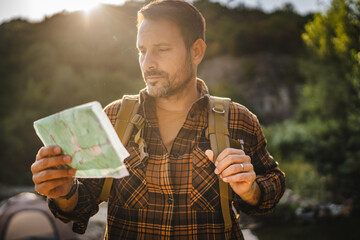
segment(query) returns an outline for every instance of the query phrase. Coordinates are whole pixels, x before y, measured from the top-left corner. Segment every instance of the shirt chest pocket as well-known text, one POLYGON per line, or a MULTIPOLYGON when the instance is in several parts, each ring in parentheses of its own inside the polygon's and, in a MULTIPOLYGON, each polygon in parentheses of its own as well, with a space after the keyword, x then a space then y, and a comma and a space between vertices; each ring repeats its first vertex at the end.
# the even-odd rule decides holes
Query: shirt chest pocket
POLYGON ((193 163, 192 174, 192 184, 191 195, 190 200, 192 209, 200 211, 218 211, 220 207, 219 194, 219 189, 218 176, 214 173, 215 167, 214 165, 206 155, 205 152, 198 147, 196 147, 192 154, 193 163))
POLYGON ((120 179, 115 182, 115 186, 112 187, 112 191, 115 192, 113 201, 119 205, 131 209, 140 209, 147 208, 148 204, 148 199, 149 197, 145 172, 145 163, 140 160, 140 153, 139 149, 135 147, 132 147, 128 149, 130 155, 124 162, 129 172, 129 176, 120 179))

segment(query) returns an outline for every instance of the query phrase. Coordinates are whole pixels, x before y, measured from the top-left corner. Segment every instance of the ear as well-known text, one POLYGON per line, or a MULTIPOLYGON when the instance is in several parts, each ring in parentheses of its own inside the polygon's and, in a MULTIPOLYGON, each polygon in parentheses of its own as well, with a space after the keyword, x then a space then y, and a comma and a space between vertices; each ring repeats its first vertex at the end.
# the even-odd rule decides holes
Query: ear
POLYGON ((201 39, 197 39, 193 44, 191 48, 192 58, 192 63, 196 65, 200 64, 204 56, 206 48, 206 43, 201 39))

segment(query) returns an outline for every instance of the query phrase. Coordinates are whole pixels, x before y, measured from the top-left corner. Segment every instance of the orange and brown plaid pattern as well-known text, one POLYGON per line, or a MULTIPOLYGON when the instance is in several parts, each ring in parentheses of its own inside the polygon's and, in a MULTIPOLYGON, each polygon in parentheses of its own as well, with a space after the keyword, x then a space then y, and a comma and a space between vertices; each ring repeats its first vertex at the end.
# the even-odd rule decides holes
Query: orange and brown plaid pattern
MULTIPOLYGON (((139 113, 146 119, 144 136, 147 146, 148 158, 141 161, 138 147, 134 140, 135 130, 127 146, 130 156, 124 161, 131 175, 125 178, 114 180, 109 201, 106 239, 154 239, 158 240, 191 239, 243 239, 238 222, 232 213, 233 224, 232 229, 225 232, 219 196, 218 178, 214 172, 214 165, 207 157, 204 152, 211 147, 205 133, 208 123, 208 108, 209 96, 206 85, 198 79, 198 86, 203 95, 192 107, 183 126, 174 141, 171 152, 167 152, 161 140, 156 117, 156 110, 153 99, 142 90, 140 94, 141 98, 141 105, 139 113)), ((262 196, 258 206, 250 206, 240 199, 235 193, 233 198, 235 207, 248 214, 261 214, 270 212, 275 206, 285 190, 285 178, 283 173, 277 168, 277 164, 266 150, 266 141, 256 117, 240 104, 232 103, 230 107, 229 122, 229 131, 233 139, 244 139, 245 152, 252 158, 252 163, 258 176, 256 180, 262 191, 262 196)), ((79 202, 74 212, 70 214, 64 214, 58 211, 52 201, 48 201, 50 208, 56 216, 66 222, 74 221, 73 230, 80 233, 85 231, 89 217, 98 211, 98 203, 94 200, 99 196, 103 183, 103 179, 81 179, 79 190, 79 202)), ((122 101, 116 101, 111 104, 105 110, 113 125, 122 101)))

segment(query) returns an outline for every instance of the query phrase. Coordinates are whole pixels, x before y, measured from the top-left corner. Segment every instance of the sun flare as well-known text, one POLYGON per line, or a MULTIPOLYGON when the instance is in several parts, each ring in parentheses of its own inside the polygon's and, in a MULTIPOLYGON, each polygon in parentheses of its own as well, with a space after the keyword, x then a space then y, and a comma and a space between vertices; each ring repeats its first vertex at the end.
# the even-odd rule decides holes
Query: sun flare
POLYGON ((86 13, 88 13, 98 7, 101 1, 97 0, 80 0, 76 1, 72 0, 63 0, 61 2, 65 9, 69 11, 82 11, 86 13))

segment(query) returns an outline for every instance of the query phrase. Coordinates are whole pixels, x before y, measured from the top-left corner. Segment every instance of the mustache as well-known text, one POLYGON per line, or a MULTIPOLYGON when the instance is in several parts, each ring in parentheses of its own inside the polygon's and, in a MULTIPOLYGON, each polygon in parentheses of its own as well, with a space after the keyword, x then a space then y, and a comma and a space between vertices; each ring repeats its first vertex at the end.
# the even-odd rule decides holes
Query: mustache
POLYGON ((144 72, 144 77, 146 78, 150 76, 168 77, 166 76, 168 76, 168 72, 167 74, 166 72, 161 70, 153 69, 154 70, 149 70, 144 72))

